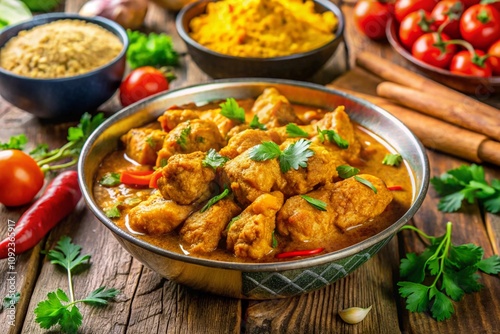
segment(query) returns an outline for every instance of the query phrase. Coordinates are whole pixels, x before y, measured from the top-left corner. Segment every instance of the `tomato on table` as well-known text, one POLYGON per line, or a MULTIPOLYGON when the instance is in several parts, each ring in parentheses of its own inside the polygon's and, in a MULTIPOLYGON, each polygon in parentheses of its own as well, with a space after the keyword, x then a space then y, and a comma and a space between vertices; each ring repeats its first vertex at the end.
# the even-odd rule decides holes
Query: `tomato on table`
POLYGON ((386 34, 385 31, 388 21, 391 16, 388 4, 376 1, 364 0, 359 0, 354 8, 354 20, 356 25, 361 32, 373 40, 385 38, 386 34))
POLYGON ((490 63, 487 58, 482 57, 486 54, 480 50, 475 50, 475 53, 473 54, 468 50, 462 50, 453 56, 450 65, 450 71, 453 73, 468 75, 479 77, 492 77, 492 69, 490 63))
POLYGON ((409 50, 411 50, 412 46, 417 39, 421 36, 425 34, 436 30, 435 29, 430 13, 423 10, 418 10, 407 15, 401 22, 399 29, 399 38, 402 44, 409 50))
POLYGON ((464 6, 462 2, 457 0, 445 0, 437 3, 431 13, 431 17, 434 19, 436 26, 440 27, 440 26, 444 25, 441 31, 445 33, 452 38, 461 38, 459 24, 460 26, 460 18, 464 10, 464 6))
POLYGON ((460 22, 460 31, 463 38, 465 40, 472 44, 474 48, 486 51, 500 36, 500 12, 490 5, 477 4, 470 7, 463 13, 460 22))
POLYGON ((168 73, 150 66, 143 66, 145 67, 140 67, 130 72, 120 85, 120 100, 122 105, 126 106, 160 92, 168 90, 169 86, 169 80, 167 79, 168 73))
POLYGON ((36 195, 42 187, 44 182, 44 175, 40 168, 35 161, 35 160, 25 153, 19 150, 2 150, 0 154, 0 202, 7 206, 19 206, 29 203, 36 195))
POLYGON ((428 12, 431 12, 439 0, 396 0, 394 7, 394 11, 396 19, 400 22, 409 14, 416 11, 422 9, 428 12))
POLYGON ((456 52, 456 46, 453 44, 444 45, 443 43, 451 39, 445 34, 440 34, 436 32, 431 33, 427 33, 418 38, 413 45, 412 50, 412 54, 415 58, 428 64, 437 67, 444 69, 447 69, 453 56, 456 52))
POLYGON ((490 46, 487 53, 490 57, 488 58, 490 65, 491 65, 493 74, 497 76, 500 76, 500 39, 499 39, 490 46))

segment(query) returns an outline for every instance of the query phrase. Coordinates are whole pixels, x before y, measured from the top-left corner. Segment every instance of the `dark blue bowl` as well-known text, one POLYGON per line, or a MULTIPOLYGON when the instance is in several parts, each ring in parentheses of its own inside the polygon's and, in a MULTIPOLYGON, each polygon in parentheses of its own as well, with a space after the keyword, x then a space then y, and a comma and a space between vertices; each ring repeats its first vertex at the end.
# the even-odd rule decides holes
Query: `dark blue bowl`
POLYGON ((125 69, 126 52, 128 45, 128 40, 126 32, 120 25, 110 20, 100 17, 84 17, 74 14, 54 13, 36 16, 32 20, 20 23, 6 28, 0 32, 0 49, 4 46, 10 38, 14 37, 21 31, 30 29, 37 26, 61 19, 78 19, 96 24, 106 29, 118 37, 123 44, 123 48, 119 55, 109 63, 90 72, 76 76, 61 78, 48 79, 32 78, 15 74, 0 67, 0 93, 4 99, 16 106, 40 118, 63 120, 79 118, 86 111, 94 111, 102 104, 111 98, 120 85, 125 69))

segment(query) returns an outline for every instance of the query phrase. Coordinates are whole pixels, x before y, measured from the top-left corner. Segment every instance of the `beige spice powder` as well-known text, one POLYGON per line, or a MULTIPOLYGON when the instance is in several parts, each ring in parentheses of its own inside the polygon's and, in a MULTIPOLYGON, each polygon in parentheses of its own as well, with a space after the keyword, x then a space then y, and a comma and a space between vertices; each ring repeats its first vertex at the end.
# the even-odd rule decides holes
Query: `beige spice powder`
POLYGON ((0 51, 0 67, 22 76, 37 78, 55 78, 75 76, 86 73, 106 64, 116 57, 124 47, 116 35, 95 24, 80 20, 64 19, 35 27, 31 30, 21 31, 17 36, 12 38, 0 51))

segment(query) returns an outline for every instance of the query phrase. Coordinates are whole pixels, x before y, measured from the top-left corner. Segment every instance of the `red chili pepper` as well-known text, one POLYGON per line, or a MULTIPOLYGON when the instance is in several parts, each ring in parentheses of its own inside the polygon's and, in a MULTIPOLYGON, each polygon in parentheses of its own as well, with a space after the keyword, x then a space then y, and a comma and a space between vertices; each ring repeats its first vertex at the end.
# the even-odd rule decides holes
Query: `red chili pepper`
POLYGON ((302 256, 307 256, 316 254, 320 253, 325 249, 323 248, 315 248, 317 249, 305 250, 301 250, 286 252, 281 253, 276 255, 275 257, 280 259, 287 258, 302 256))
POLYGON ((391 186, 387 187, 388 190, 393 191, 399 191, 403 190, 403 187, 399 185, 393 185, 395 186, 391 186))
POLYGON ((125 171, 121 173, 120 180, 121 183, 129 185, 142 185, 149 186, 150 181, 153 173, 153 171, 125 171))
POLYGON ((160 168, 155 171, 154 172, 151 176, 149 184, 149 188, 156 188, 157 190, 158 186, 157 183, 158 179, 162 176, 162 169, 160 168))
POLYGON ((54 227, 64 218, 71 213, 76 206, 82 195, 78 183, 78 176, 76 171, 67 171, 58 175, 47 187, 44 193, 19 219, 13 231, 9 231, 9 237, 0 242, 0 259, 20 254, 32 248, 54 227))

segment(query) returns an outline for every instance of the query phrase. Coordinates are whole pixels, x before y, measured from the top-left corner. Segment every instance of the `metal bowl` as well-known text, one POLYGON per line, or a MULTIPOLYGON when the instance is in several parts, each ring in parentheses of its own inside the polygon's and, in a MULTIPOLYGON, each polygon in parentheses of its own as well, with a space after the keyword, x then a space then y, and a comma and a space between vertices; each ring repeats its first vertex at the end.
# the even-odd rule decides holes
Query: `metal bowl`
POLYGON ((343 14, 339 7, 328 0, 314 0, 315 11, 321 13, 327 11, 333 12, 338 19, 338 26, 333 40, 321 47, 307 52, 278 57, 267 58, 247 57, 240 57, 222 54, 209 49, 200 44, 189 36, 189 22, 195 17, 204 13, 207 5, 210 1, 202 0, 188 5, 181 10, 176 19, 176 27, 179 34, 186 44, 188 52, 198 67, 213 78, 263 77, 302 80, 313 76, 332 56, 343 39, 343 34, 345 22, 343 14))
POLYGON ((79 182, 88 206, 96 216, 113 234, 130 254, 157 273, 171 280, 199 289, 218 294, 241 298, 262 299, 289 297, 309 292, 321 288, 346 276, 377 253, 417 211, 423 201, 427 191, 429 179, 429 167, 424 148, 419 141, 406 126, 386 111, 370 103, 344 93, 313 84, 284 80, 234 79, 230 81, 218 81, 170 91, 130 106, 112 116, 93 133, 84 146, 78 165, 79 182), (120 136, 130 129, 156 120, 167 108, 192 102, 199 103, 228 98, 255 98, 268 86, 274 86, 293 103, 330 109, 343 104, 350 117, 385 140, 403 156, 413 174, 414 182, 413 203, 406 213, 389 227, 378 234, 350 247, 320 256, 292 261, 271 263, 239 263, 223 262, 187 256, 162 249, 137 238, 116 226, 114 222, 107 218, 96 202, 93 193, 93 184, 97 170, 104 157, 117 148, 120 136))

